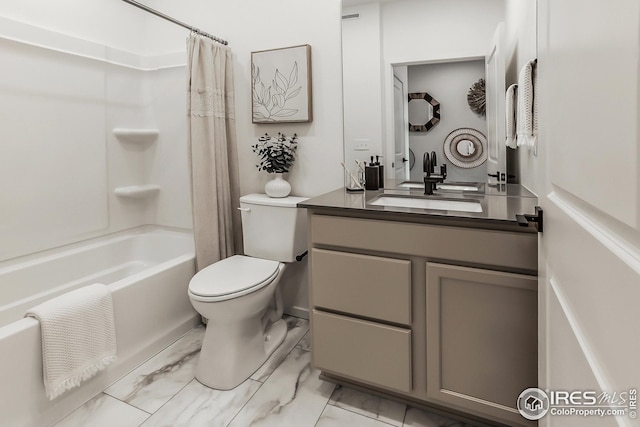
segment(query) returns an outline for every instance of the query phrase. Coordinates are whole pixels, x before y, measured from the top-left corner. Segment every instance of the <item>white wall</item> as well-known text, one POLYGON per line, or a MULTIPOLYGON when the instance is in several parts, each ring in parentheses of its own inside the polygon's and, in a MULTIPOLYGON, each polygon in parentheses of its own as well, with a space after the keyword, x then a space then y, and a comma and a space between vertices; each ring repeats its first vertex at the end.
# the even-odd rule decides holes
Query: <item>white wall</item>
POLYGON ((76 37, 126 51, 141 53, 145 51, 146 37, 139 37, 145 34, 148 20, 152 17, 140 13, 131 13, 133 7, 119 0, 93 0, 89 1, 75 0, 59 0, 50 2, 38 0, 3 0, 0 4, 0 16, 55 31, 59 33, 76 37))
POLYGON ((342 19, 342 52, 343 80, 344 126, 345 163, 349 169, 355 170, 355 160, 370 161, 370 155, 383 155, 382 142, 383 128, 382 111, 382 74, 380 6, 377 2, 351 7, 343 7, 342 15, 359 14, 357 18, 342 19))
POLYGON ((481 182, 485 181, 487 172, 486 163, 474 168, 468 169, 460 168, 449 162, 444 153, 443 144, 449 133, 459 128, 473 128, 487 136, 487 126, 485 117, 472 112, 467 102, 467 94, 470 87, 477 81, 485 76, 484 60, 452 62, 437 64, 414 65, 408 66, 408 85, 409 93, 418 92, 427 92, 440 103, 441 120, 427 132, 410 132, 410 146, 416 157, 416 163, 411 171, 411 179, 419 181, 423 178, 422 161, 423 152, 436 151, 438 164, 447 164, 447 179, 451 181, 464 181, 481 182))
MULTIPOLYGON (((506 81, 507 87, 513 83, 517 83, 518 74, 521 69, 529 60, 537 57, 537 0, 507 0, 505 12, 506 40, 506 54, 507 58, 506 71, 506 81)), ((537 194, 542 188, 538 182, 541 178, 542 174, 532 150, 525 147, 521 147, 515 150, 507 149, 508 159, 508 172, 517 176, 518 181, 537 194)))
MULTIPOLYGON (((170 0, 157 0, 152 7, 229 41, 234 57, 236 120, 239 149, 241 193, 263 192, 269 174, 259 172, 255 166, 257 157, 249 147, 265 132, 275 135, 278 131, 288 134, 297 133, 300 141, 296 163, 288 177, 294 195, 313 196, 342 186, 342 175, 340 163, 343 159, 342 146, 342 86, 340 40, 340 1, 286 0, 254 0, 241 2, 192 0, 177 2, 170 0), (250 68, 251 52, 309 43, 312 49, 313 122, 293 124, 251 124, 250 68)), ((188 31, 159 20, 150 22, 148 52, 156 54, 183 50, 188 31)))

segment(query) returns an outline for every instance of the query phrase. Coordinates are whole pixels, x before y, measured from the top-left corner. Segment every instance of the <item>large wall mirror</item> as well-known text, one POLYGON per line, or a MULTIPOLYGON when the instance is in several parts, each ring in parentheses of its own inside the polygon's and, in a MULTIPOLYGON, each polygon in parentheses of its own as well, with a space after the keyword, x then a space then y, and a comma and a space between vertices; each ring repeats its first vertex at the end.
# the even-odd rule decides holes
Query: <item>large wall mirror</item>
MULTIPOLYGON (((418 159, 426 151, 438 153, 438 163, 448 163, 449 181, 487 181, 487 174, 491 172, 488 162, 469 168, 458 167, 447 160, 443 146, 448 135, 460 128, 473 129, 498 143, 487 123, 487 117, 472 112, 467 102, 467 92, 479 78, 487 78, 485 59, 492 51, 491 46, 499 24, 505 20, 506 5, 510 0, 343 0, 342 36, 343 40, 344 134, 345 163, 353 167, 356 160, 369 160, 371 155, 382 155, 388 176, 400 180, 420 180, 423 172, 418 161, 412 171, 409 166, 411 153, 418 159), (416 132, 409 130, 409 116, 416 115, 409 108, 409 93, 426 93, 438 102, 439 120, 434 122, 432 105, 428 131, 416 132)), ((506 151, 503 138, 495 148, 495 152, 506 151)), ((476 146, 461 144, 461 150, 477 150, 476 146)), ((505 103, 503 97, 492 101, 494 106, 505 103)), ((504 66, 501 72, 504 86, 504 66)), ((489 120, 497 120, 495 114, 489 120)))

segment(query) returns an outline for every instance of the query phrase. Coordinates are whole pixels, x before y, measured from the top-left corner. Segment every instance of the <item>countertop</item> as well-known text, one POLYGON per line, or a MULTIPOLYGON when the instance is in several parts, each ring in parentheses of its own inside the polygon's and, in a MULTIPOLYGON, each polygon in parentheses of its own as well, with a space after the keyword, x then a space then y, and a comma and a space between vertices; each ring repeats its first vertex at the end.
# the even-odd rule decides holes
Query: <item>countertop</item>
POLYGON ((326 214, 385 217, 392 219, 419 222, 445 224, 487 228, 509 229, 524 232, 537 232, 531 223, 528 228, 518 226, 516 214, 533 214, 537 201, 537 197, 519 184, 505 184, 495 187, 484 184, 480 192, 466 192, 447 190, 436 190, 433 195, 425 196, 422 189, 397 188, 393 180, 386 180, 384 188, 376 191, 348 192, 343 188, 312 198, 298 204, 298 207, 321 211, 326 214), (479 201, 482 207, 482 212, 471 212, 370 205, 380 195, 395 195, 446 200, 472 200, 479 201))

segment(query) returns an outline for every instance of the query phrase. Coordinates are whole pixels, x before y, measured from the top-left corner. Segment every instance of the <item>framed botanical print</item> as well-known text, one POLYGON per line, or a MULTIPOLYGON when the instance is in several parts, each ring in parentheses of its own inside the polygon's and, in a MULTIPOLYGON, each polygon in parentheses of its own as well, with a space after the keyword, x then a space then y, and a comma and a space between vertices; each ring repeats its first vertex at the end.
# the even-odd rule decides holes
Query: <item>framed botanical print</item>
POLYGON ((252 93, 252 123, 260 123, 312 122, 311 56, 311 45, 301 45, 284 48, 260 51, 251 53, 252 93))

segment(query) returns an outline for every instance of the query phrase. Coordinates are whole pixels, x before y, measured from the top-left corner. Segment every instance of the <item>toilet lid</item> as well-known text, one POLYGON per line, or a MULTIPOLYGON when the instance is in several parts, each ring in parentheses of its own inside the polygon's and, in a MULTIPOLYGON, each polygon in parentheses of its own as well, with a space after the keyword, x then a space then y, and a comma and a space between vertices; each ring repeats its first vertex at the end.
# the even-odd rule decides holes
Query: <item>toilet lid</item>
POLYGON ((236 255, 217 262, 199 271, 191 280, 189 284, 189 291, 195 295, 206 297, 217 297, 237 293, 260 285, 264 283, 269 283, 278 272, 279 262, 275 261, 249 257, 240 255, 236 255))

